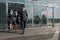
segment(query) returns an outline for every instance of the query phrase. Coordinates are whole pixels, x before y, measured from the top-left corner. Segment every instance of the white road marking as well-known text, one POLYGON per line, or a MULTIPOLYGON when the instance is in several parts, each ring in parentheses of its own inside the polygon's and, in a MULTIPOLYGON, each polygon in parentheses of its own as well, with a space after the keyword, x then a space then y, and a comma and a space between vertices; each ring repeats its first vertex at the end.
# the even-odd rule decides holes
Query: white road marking
POLYGON ((59 27, 58 29, 54 29, 56 30, 55 34, 51 40, 58 40, 59 34, 59 27))

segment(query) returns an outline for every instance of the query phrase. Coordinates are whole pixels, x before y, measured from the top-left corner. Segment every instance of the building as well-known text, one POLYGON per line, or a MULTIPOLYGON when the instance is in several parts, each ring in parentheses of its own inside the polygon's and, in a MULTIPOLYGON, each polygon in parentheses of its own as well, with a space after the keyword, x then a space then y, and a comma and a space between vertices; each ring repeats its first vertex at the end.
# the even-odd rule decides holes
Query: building
MULTIPOLYGON (((7 28, 7 21, 6 20, 7 20, 7 15, 8 15, 8 12, 10 9, 13 8, 13 10, 19 10, 21 5, 25 5, 28 13, 28 19, 30 20, 28 21, 27 27, 40 27, 41 24, 41 17, 42 17, 42 13, 43 11, 48 11, 46 10, 46 7, 42 7, 42 4, 46 4, 47 3, 47 1, 43 1, 43 0, 0 0, 0 28, 7 28), (36 22, 36 18, 35 17, 37 16, 37 19, 39 18, 39 20, 37 20, 39 23, 36 23, 34 22, 34 18, 36 22), (40 21, 39 20, 40 20, 40 21)), ((50 15, 50 18, 52 18, 52 14, 50 15)), ((50 2, 51 2, 51 1, 50 2)), ((49 22, 50 22, 50 21, 49 22)))

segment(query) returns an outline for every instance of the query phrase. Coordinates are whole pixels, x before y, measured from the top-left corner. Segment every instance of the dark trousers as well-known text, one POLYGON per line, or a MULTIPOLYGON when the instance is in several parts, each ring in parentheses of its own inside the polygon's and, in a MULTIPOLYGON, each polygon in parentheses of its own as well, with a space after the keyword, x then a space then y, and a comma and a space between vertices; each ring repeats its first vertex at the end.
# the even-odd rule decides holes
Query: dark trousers
POLYGON ((8 23, 8 29, 10 29, 10 22, 8 20, 7 25, 8 23))
POLYGON ((26 21, 24 20, 22 21, 21 22, 21 29, 24 30, 25 30, 26 26, 26 21))

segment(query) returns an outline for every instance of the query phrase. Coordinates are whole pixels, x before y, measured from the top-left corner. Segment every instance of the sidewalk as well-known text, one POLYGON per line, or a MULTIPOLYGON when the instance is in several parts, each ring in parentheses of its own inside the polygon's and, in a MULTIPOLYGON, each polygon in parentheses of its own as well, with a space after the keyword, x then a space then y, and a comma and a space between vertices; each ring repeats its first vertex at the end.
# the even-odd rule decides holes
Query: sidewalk
POLYGON ((26 28, 24 36, 25 35, 38 35, 43 34, 47 34, 51 31, 52 31, 53 28, 51 27, 52 28, 48 27, 39 27, 37 28, 26 28))
POLYGON ((14 30, 10 32, 12 33, 3 32, 0 32, 0 40, 10 40, 8 39, 13 40, 24 40, 22 39, 27 40, 39 40, 37 39, 41 40, 39 39, 44 40, 52 39, 54 35, 55 32, 54 31, 55 28, 44 27, 41 27, 37 28, 26 28, 24 35, 17 34, 20 33, 22 31, 18 30, 14 30), (16 34, 14 33, 15 31, 16 33, 16 34), (17 32, 18 32, 19 33, 17 33, 17 32), (52 32, 54 33, 51 33, 52 32))
MULTIPOLYGON (((54 28, 50 27, 39 27, 37 28, 26 28, 25 31, 24 36, 35 35, 46 34, 47 34, 54 28)), ((21 33, 21 30, 12 30, 11 33, 21 33)), ((4 32, 2 31, 7 32, 9 31, 6 30, 0 30, 0 32, 4 32)))

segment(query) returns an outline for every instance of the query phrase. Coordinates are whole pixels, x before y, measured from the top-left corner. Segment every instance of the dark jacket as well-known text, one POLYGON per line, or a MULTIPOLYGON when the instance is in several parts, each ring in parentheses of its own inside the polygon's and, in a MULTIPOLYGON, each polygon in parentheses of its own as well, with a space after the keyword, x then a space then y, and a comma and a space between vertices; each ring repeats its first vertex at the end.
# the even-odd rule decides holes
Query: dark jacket
POLYGON ((42 15, 42 24, 47 24, 47 17, 46 19, 45 15, 42 15))
POLYGON ((15 13, 15 20, 17 24, 19 20, 18 18, 18 14, 16 15, 15 13))
POLYGON ((8 17, 9 22, 13 22, 14 20, 15 15, 13 13, 12 16, 9 12, 8 17))
POLYGON ((20 15, 20 19, 23 20, 27 20, 28 19, 28 15, 26 9, 25 11, 21 11, 20 15))

